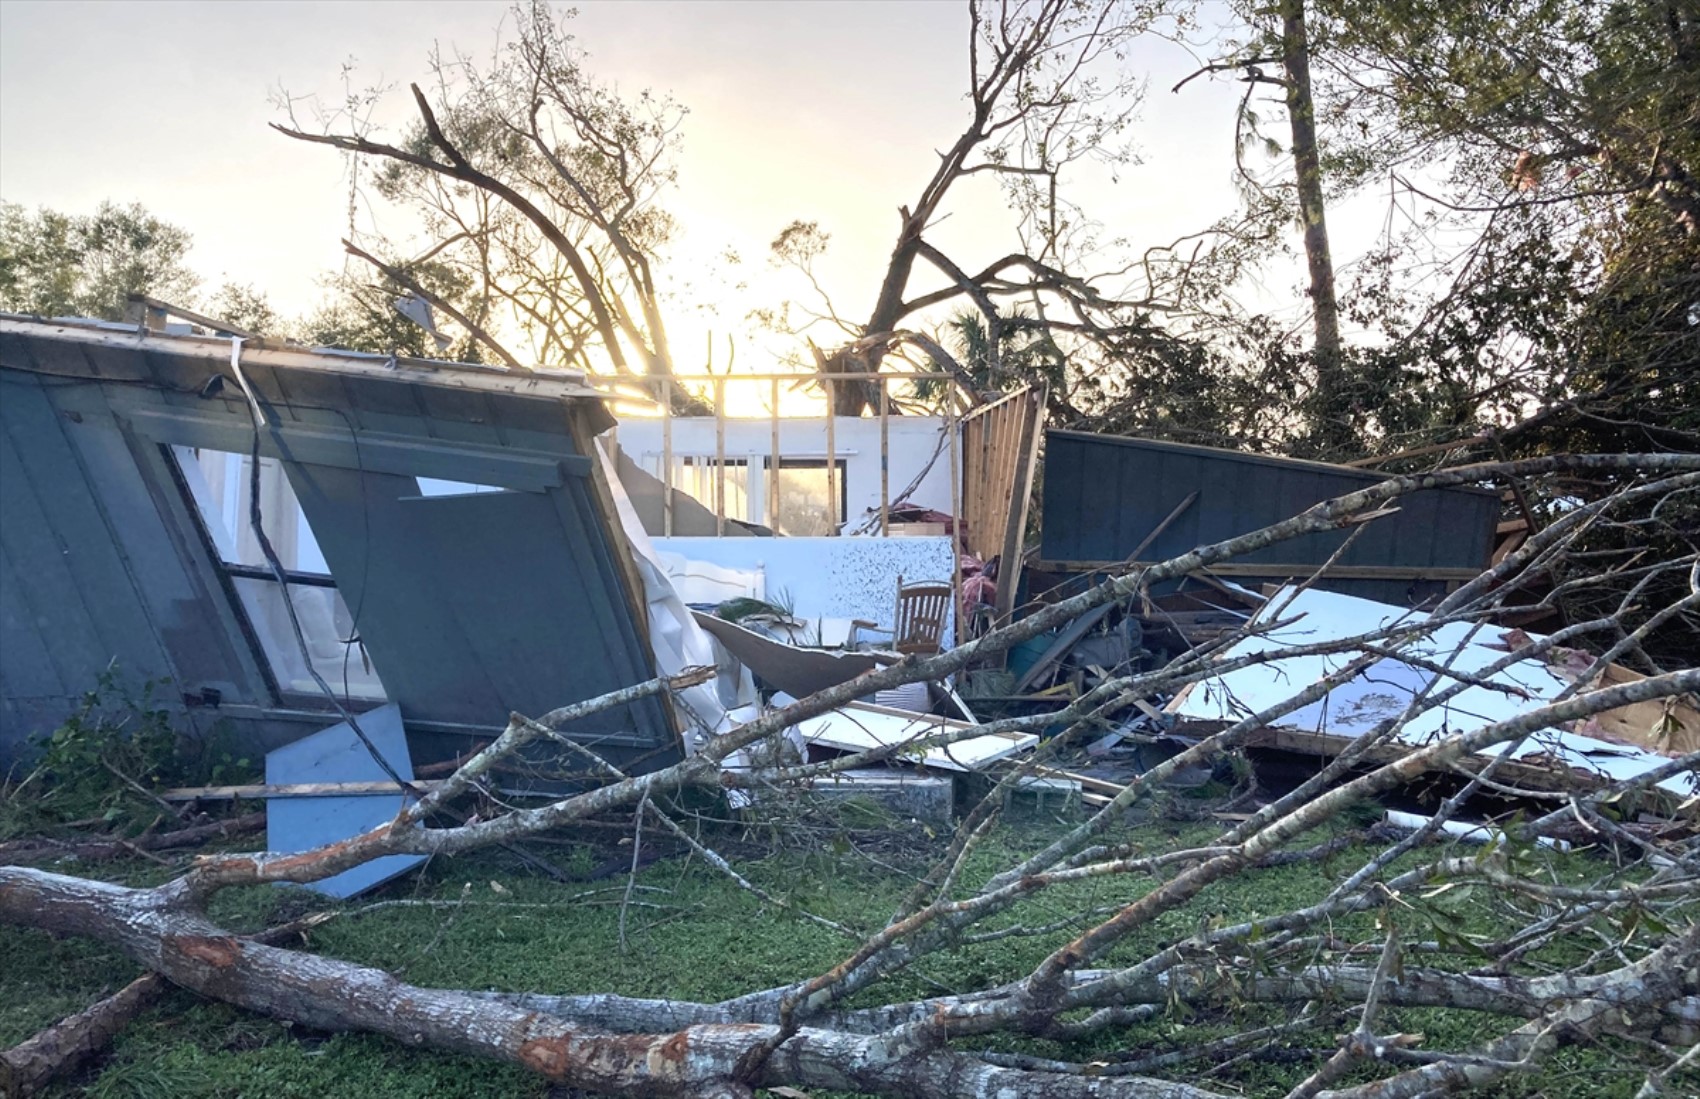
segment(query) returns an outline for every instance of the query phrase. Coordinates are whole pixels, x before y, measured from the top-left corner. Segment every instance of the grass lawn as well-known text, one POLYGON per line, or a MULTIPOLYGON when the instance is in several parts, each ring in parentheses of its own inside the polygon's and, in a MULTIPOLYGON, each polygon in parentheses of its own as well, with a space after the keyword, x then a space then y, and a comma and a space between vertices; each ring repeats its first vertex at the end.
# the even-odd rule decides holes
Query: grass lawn
MULTIPOLYGON (((640 871, 621 950, 619 921, 626 876, 568 885, 533 876, 499 853, 434 863, 352 903, 311 935, 311 950, 383 968, 419 985, 564 993, 603 991, 715 1001, 817 973, 848 954, 849 940, 760 901, 694 859, 667 859, 640 871)), ((308 1031, 173 991, 119 1036, 108 1057, 54 1094, 149 1097, 322 1096, 543 1097, 550 1085, 520 1070, 470 1058, 414 1050, 378 1037, 308 1031)), ((11 1045, 138 975, 139 968, 98 946, 39 933, 0 929, 0 1046, 11 1045)), ((746 876, 804 908, 863 929, 883 922, 920 865, 912 838, 904 845, 863 856, 840 840, 809 851, 790 850, 739 863, 746 876)), ((1350 850, 1333 858, 1259 871, 1212 891, 1121 945, 1109 962, 1128 961, 1213 919, 1238 920, 1313 899, 1356 862, 1350 850)), ((1088 1049, 1003 1037, 972 1046, 1078 1058, 1132 1049, 1150 1053, 1181 1050, 1239 1030, 1289 1019, 1287 1007, 1173 1004, 1154 1021, 1101 1034, 1088 1049)), ((1058 943, 1055 936, 1011 937, 938 955, 858 1002, 875 1003, 979 987, 1018 976, 1058 943)), ((1494 1094, 1552 1099, 1633 1095, 1643 1076, 1598 1050, 1567 1049, 1539 1073, 1518 1078, 1494 1094)), ((1148 887, 1141 878, 1104 878, 1043 892, 991 926, 1041 925, 1130 900, 1148 887)), ((1278 1095, 1314 1068, 1314 1058, 1295 1052, 1205 1075, 1208 1064, 1182 1064, 1169 1071, 1204 1086, 1251 1096, 1278 1095)), ((221 893, 212 914, 227 926, 247 932, 328 905, 300 889, 266 888, 221 893)), ((1458 1048, 1507 1029, 1506 1021, 1467 1012, 1387 1011, 1378 1030, 1423 1031, 1428 1048, 1458 1048)), ((1054 833, 1055 825, 1029 824, 1006 828, 977 854, 967 880, 982 878, 1054 833)), ((1126 826, 1120 836, 1155 852, 1208 840, 1215 826, 1158 822, 1126 826)), ((1487 932, 1494 919, 1488 899, 1454 890, 1427 903, 1428 918, 1457 919, 1467 931, 1487 932)), ((93 866, 84 871, 137 884, 160 880, 165 869, 139 862, 93 866)), ((1560 878, 1582 881, 1600 866, 1577 854, 1555 863, 1560 878)), ((1338 1021, 1293 1039, 1304 1050, 1331 1048, 1338 1021)), ((1335 926, 1338 936, 1371 942, 1374 915, 1335 926)), ((589 850, 549 849, 569 865, 595 862, 589 850)))

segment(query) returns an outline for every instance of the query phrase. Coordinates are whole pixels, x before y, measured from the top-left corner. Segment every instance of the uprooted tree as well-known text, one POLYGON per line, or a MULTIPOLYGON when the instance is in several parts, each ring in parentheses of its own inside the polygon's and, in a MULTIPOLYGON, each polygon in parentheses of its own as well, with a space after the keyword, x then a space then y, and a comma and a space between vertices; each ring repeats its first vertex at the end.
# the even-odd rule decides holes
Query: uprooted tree
POLYGON ((135 889, 24 867, 0 867, 0 922, 99 939, 189 991, 319 1028, 370 1030, 404 1042, 515 1062, 569 1086, 629 1095, 747 1095, 760 1086, 823 1087, 889 1095, 1216 1097, 1189 1069, 1195 1062, 1269 1055, 1300 1029, 1339 1034, 1291 1095, 1416 1096, 1480 1086, 1540 1064, 1563 1044, 1619 1041, 1641 1052, 1646 1094, 1683 1093, 1700 1052, 1700 851, 1691 825, 1694 801, 1668 810, 1690 824, 1661 834, 1622 809, 1656 804, 1658 783, 1696 772, 1698 752, 1646 773, 1554 794, 1518 789, 1498 770, 1504 759, 1540 749, 1543 730, 1621 706, 1700 692, 1700 670, 1680 670, 1604 687, 1593 676, 1667 619, 1700 609, 1700 555, 1637 562, 1631 595, 1600 616, 1538 639, 1508 634, 1503 660, 1466 676, 1439 675, 1406 706, 1308 779, 1200 846, 1152 850, 1124 818, 1181 768, 1231 759, 1248 739, 1388 656, 1444 671, 1445 651, 1423 646, 1434 629, 1463 622, 1479 629, 1514 590, 1570 551, 1584 532, 1646 503, 1700 492, 1700 456, 1596 454, 1464 467, 1387 480, 1269 527, 1122 575, 955 650, 900 663, 770 713, 706 743, 685 761, 644 775, 624 775, 556 729, 570 719, 692 681, 659 679, 532 718, 515 715, 499 738, 381 828, 308 853, 210 854, 162 886, 135 889), (223 889, 316 881, 385 854, 414 853, 445 857, 571 825, 613 808, 633 809, 751 889, 704 835, 679 823, 674 796, 690 787, 742 787, 756 799, 918 746, 899 744, 826 762, 726 770, 731 754, 779 737, 789 725, 878 689, 946 674, 1109 602, 1136 599, 1156 584, 1302 534, 1358 527, 1411 491, 1558 471, 1614 479, 1616 491, 1574 508, 1418 622, 1370 623, 1360 636, 1279 652, 1332 654, 1331 673, 1235 721, 1146 773, 1052 843, 970 887, 961 869, 1000 824, 1000 794, 1109 712, 1274 656, 1242 641, 1283 622, 1278 604, 1251 626, 1150 670, 1121 668, 1058 713, 930 734, 923 743, 1057 723, 1066 730, 1017 766, 965 817, 899 908, 876 926, 828 925, 847 939, 841 962, 824 971, 719 1003, 412 987, 382 971, 232 935, 206 916, 207 901, 223 889), (1404 727, 1514 663, 1585 643, 1597 656, 1560 697, 1491 723, 1453 712, 1442 733, 1417 744, 1400 738, 1404 727), (1046 957, 1018 980, 921 999, 880 1003, 879 992, 924 960, 987 938, 1018 934, 1045 943, 1046 957), (466 823, 438 812, 491 779, 494 767, 521 749, 549 741, 596 776, 578 793, 466 823), (1186 1050, 1105 1052, 1127 1028, 1177 1006, 1225 1012, 1240 1003, 1288 1003, 1290 1022, 1235 1030, 1186 1050), (1360 804, 1435 775, 1459 782, 1429 824, 1410 834, 1320 835, 1360 804), (1275 911, 1247 912, 1233 890, 1273 864, 1330 853, 1340 861, 1335 881, 1275 911), (1504 824, 1498 844, 1466 851, 1433 842, 1473 793, 1513 794, 1538 808, 1504 824), (1433 1005, 1481 1014, 1480 1041, 1447 1049, 1386 1024, 1392 1009, 1433 1005), (1549 877, 1538 840, 1563 836, 1600 851, 1585 881, 1549 877), (1105 909, 1057 913, 1044 903, 1053 887, 1088 879, 1126 883, 1105 909), (1447 898, 1470 890, 1511 929, 1493 937, 1462 931, 1447 898), (988 1049, 997 1035, 1047 1040, 1048 1056, 988 1049), (1686 593, 1667 603, 1648 602, 1652 576, 1679 575, 1686 593), (1173 935, 1141 937, 1176 913, 1200 916, 1173 935))

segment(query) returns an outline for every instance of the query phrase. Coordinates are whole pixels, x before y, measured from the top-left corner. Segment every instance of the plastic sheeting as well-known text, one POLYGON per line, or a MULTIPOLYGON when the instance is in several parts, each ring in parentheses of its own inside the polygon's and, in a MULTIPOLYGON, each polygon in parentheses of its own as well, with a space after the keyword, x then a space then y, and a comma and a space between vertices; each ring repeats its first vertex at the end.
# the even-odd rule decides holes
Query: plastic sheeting
POLYGON ((722 672, 715 680, 679 691, 673 701, 685 726, 682 732, 686 754, 693 754, 711 736, 720 734, 754 718, 760 710, 752 675, 740 665, 722 657, 712 638, 695 622, 692 613, 674 587, 620 481, 616 466, 608 451, 611 442, 604 437, 595 449, 603 469, 644 590, 651 644, 658 674, 672 676, 690 667, 717 666, 722 672))

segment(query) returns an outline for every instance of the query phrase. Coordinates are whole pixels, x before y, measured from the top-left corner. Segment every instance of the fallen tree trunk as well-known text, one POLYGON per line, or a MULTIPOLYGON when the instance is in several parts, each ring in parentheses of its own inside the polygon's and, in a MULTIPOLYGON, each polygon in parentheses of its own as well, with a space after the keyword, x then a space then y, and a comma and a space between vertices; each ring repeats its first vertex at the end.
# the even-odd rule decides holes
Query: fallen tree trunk
MULTIPOLYGON (((889 1027, 981 996, 949 997, 908 1005, 829 1014, 781 1041, 747 1085, 741 1081, 752 1058, 782 1035, 771 1010, 607 996, 557 997, 466 992, 410 986, 379 970, 268 945, 294 926, 244 940, 192 912, 162 903, 159 894, 21 867, 0 867, 0 922, 77 934, 105 942, 184 988, 236 1006, 326 1030, 365 1030, 406 1043, 517 1063, 562 1084, 593 1090, 653 1096, 749 1095, 749 1085, 846 1089, 893 1095, 1219 1099, 1220 1093, 1144 1077, 1105 1078, 1003 1067, 954 1051, 894 1045, 889 1027)), ((1692 1020, 1700 981, 1691 965, 1700 930, 1693 928, 1641 962, 1598 977, 1508 981, 1410 969, 1383 994, 1389 1004, 1460 1006, 1533 1018, 1578 1003, 1613 1009, 1616 1018, 1692 1020)), ((53 1065, 96 1050, 164 986, 146 976, 111 998, 49 1030, 5 1056, 13 1078, 45 1080, 53 1065)), ((1329 992, 1352 998, 1369 971, 1341 965, 1240 984, 1244 998, 1303 1001, 1329 992)), ((1205 973, 1171 972, 1172 985, 1132 991, 1131 1000, 1161 1001, 1181 991, 1184 998, 1208 998, 1217 982, 1205 973)))
MULTIPOLYGON (((266 945, 230 934, 199 915, 161 903, 159 894, 21 867, 0 867, 0 922, 84 936, 107 943, 186 989, 225 1003, 326 1030, 363 1030, 387 1036, 408 1045, 435 1048, 516 1063, 571 1087, 641 1096, 749 1096, 751 1087, 739 1081, 749 1059, 780 1033, 771 1025, 693 1025, 658 1034, 618 1034, 581 1028, 551 1015, 471 994, 410 986, 379 970, 266 945)), ((881 1037, 804 1028, 789 1037, 763 1061, 753 1087, 785 1085, 939 1097, 999 1095, 1017 1099, 1220 1099, 1220 1093, 1143 1077, 1099 1078, 1004 1068, 946 1050, 896 1051, 881 1037)))

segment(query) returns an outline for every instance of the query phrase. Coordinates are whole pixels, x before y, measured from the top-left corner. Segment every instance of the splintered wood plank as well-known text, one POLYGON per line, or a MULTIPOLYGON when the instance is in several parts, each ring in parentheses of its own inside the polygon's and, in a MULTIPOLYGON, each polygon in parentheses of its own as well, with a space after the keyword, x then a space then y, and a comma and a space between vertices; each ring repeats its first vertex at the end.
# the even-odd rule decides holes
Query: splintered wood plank
MULTIPOLYGON (((220 801, 280 798, 318 798, 399 794, 399 788, 392 780, 377 781, 276 784, 250 784, 173 788, 158 792, 165 801, 220 801)), ((426 792, 441 785, 444 780, 411 780, 409 785, 426 792)))

